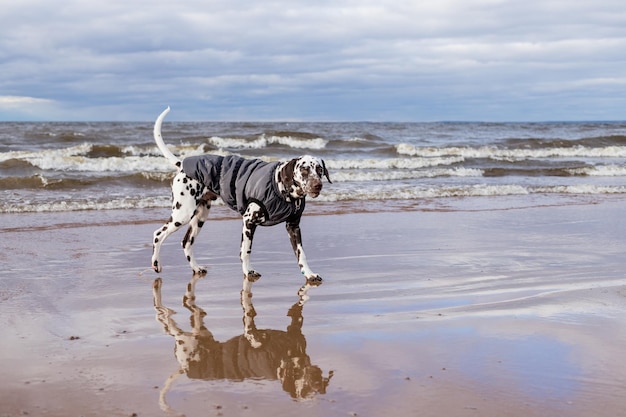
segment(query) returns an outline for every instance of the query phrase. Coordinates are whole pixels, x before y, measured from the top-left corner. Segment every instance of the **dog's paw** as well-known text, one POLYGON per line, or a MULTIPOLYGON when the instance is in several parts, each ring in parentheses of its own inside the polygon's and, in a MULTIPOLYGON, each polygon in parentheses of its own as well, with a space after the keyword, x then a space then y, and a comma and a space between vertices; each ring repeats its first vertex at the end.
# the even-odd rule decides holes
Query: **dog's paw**
POLYGON ((314 286, 318 286, 322 284, 324 282, 323 281, 322 277, 316 274, 312 274, 314 275, 307 276, 306 279, 308 285, 314 286))
POLYGON ((162 268, 157 260, 153 261, 152 269, 157 273, 158 273, 162 272, 162 268))
POLYGON ((251 271, 248 271, 244 278, 248 280, 250 282, 254 282, 258 280, 261 276, 262 275, 258 272, 253 270, 249 270, 251 271))
POLYGON ((194 276, 198 275, 199 276, 203 276, 207 274, 207 269, 203 267, 194 267, 193 269, 192 267, 193 274, 194 276))

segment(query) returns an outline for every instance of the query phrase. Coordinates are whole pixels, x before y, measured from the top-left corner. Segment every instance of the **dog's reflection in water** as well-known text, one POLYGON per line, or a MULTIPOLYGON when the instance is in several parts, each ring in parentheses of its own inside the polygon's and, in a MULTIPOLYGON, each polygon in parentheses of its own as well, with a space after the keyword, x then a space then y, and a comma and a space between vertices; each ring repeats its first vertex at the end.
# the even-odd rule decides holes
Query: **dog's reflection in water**
POLYGON ((160 403, 163 410, 170 410, 164 398, 172 384, 180 375, 185 374, 192 379, 242 381, 246 379, 260 379, 279 380, 284 390, 294 398, 306 398, 325 393, 333 372, 331 370, 326 378, 319 367, 312 364, 306 352, 306 340, 302 332, 303 318, 302 314, 303 306, 308 298, 307 292, 312 285, 306 284, 298 292, 299 300, 287 311, 291 321, 285 330, 257 329, 254 319, 256 314, 252 301, 251 282, 245 279, 241 296, 242 301, 244 333, 224 342, 217 341, 204 324, 203 319, 207 313, 195 304, 195 285, 200 276, 195 275, 188 284, 183 299, 183 304, 190 312, 191 330, 185 332, 171 316, 176 312, 162 305, 161 294, 162 279, 158 278, 153 283, 154 304, 156 312, 156 318, 163 326, 166 333, 175 338, 175 355, 180 367, 167 380, 161 392, 160 403))

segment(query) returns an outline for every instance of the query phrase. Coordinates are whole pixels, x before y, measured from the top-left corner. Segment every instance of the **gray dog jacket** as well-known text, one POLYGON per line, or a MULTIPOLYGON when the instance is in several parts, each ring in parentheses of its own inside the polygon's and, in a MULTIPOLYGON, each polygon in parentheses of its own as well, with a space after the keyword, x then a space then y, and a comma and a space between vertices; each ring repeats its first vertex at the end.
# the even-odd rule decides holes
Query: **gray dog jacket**
POLYGON ((262 225, 267 226, 275 225, 284 221, 295 221, 300 217, 304 209, 305 203, 305 198, 294 199, 282 195, 274 179, 275 171, 281 163, 277 162, 270 163, 257 159, 248 159, 236 156, 201 155, 185 158, 182 162, 182 168, 186 175, 200 182, 215 194, 219 195, 226 205, 243 215, 249 203, 256 202, 263 210, 266 220, 262 225))

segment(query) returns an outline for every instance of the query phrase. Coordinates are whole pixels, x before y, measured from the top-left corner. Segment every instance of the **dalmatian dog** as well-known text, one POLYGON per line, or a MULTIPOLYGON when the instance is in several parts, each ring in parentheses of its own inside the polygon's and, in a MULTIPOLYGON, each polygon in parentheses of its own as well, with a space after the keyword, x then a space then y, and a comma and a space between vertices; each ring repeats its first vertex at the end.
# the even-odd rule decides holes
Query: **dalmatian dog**
POLYGON ((309 267, 302 244, 300 220, 305 207, 305 196, 316 198, 322 190, 322 176, 332 183, 323 159, 306 155, 284 162, 269 163, 258 159, 248 159, 234 156, 203 155, 190 157, 180 160, 166 147, 161 134, 161 124, 171 108, 167 107, 156 120, 154 128, 154 138, 159 149, 170 162, 175 165, 178 171, 173 180, 172 191, 173 198, 171 215, 168 221, 153 233, 152 269, 161 273, 160 246, 169 235, 188 224, 188 229, 182 241, 183 250, 194 274, 206 274, 206 269, 197 263, 192 250, 195 239, 208 217, 211 202, 220 197, 225 204, 242 215, 243 225, 240 253, 244 278, 254 281, 262 275, 251 267, 250 259, 253 237, 257 226, 270 226, 284 222, 301 272, 308 281, 321 283, 322 278, 309 267))

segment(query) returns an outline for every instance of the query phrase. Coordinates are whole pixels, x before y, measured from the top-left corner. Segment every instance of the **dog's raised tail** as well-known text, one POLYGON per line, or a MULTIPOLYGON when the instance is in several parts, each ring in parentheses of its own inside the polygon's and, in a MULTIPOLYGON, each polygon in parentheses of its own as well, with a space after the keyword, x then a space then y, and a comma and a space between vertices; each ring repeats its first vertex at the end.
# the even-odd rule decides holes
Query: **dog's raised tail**
POLYGON ((164 156, 171 162, 176 166, 180 167, 181 161, 172 153, 164 142, 161 133, 161 127, 163 120, 170 110, 169 106, 160 114, 155 123, 153 132, 155 141, 157 146, 164 156))

